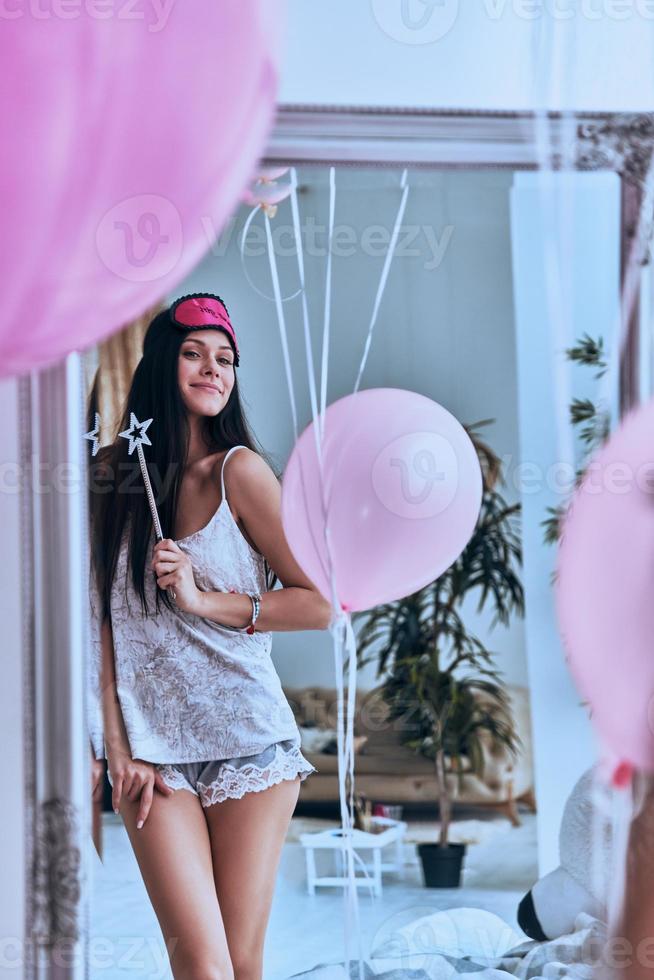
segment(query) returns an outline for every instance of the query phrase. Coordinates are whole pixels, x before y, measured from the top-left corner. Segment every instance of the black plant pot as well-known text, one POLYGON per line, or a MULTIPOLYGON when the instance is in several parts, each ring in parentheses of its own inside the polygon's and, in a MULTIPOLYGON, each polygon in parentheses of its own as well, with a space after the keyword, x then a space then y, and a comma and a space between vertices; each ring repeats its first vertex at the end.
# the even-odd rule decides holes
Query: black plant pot
POLYGON ((439 888, 451 888, 460 887, 462 867, 467 845, 460 843, 451 843, 445 846, 437 844, 426 843, 419 844, 417 848, 422 864, 424 883, 426 887, 439 888))

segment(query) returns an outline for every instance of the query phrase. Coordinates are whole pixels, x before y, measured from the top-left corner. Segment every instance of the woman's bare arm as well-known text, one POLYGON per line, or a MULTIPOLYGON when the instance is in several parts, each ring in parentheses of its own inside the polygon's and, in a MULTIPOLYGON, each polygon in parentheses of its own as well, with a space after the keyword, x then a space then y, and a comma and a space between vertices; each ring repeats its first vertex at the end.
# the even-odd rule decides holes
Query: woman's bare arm
MULTIPOLYGON (((273 631, 323 630, 328 628, 332 613, 331 607, 322 596, 313 589, 289 586, 262 594, 259 615, 256 622, 256 628, 258 632, 273 631)), ((250 623, 252 614, 252 603, 247 595, 209 592, 201 592, 196 614, 227 626, 244 627, 250 623)))
MULTIPOLYGON (((291 552, 284 533, 281 516, 281 486, 268 464, 255 452, 243 448, 231 458, 225 473, 226 493, 232 510, 259 552, 264 555, 284 588, 263 593, 256 628, 261 631, 323 630, 329 627, 332 616, 332 607, 301 569, 291 552)), ((175 586, 179 608, 229 626, 242 627, 250 623, 253 605, 247 595, 200 591, 195 587, 190 560, 172 541, 166 540, 156 545, 153 563, 161 587, 175 586)))
POLYGON ((112 804, 115 812, 119 812, 123 796, 135 803, 138 799, 137 829, 141 829, 149 814, 155 789, 167 796, 174 792, 163 780, 153 764, 133 758, 119 702, 116 685, 113 639, 110 622, 105 618, 101 628, 102 652, 102 697, 105 740, 109 770, 113 775, 112 804))

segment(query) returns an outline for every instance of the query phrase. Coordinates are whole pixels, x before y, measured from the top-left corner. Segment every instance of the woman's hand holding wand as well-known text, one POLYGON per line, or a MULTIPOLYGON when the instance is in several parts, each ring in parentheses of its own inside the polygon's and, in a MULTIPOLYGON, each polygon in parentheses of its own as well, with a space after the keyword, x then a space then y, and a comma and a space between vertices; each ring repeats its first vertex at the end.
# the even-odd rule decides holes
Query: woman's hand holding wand
POLYGON ((157 585, 163 589, 174 589, 176 606, 181 610, 190 613, 198 613, 202 600, 202 594, 195 582, 192 565, 188 555, 171 539, 163 539, 154 546, 154 554, 151 565, 157 577, 157 585))

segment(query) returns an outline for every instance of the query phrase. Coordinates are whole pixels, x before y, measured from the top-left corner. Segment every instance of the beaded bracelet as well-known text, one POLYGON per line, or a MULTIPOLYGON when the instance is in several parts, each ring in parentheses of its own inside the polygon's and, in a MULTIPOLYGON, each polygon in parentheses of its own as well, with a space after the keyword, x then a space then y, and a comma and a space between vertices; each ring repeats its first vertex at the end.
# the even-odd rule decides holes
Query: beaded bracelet
MULTIPOLYGON (((255 632, 255 623, 258 618, 260 610, 261 596, 258 594, 251 594, 247 593, 252 603, 252 616, 250 624, 246 627, 233 627, 222 624, 225 629, 240 632, 245 632, 251 635, 255 632)), ((230 594, 237 594, 237 589, 229 589, 230 594)))
POLYGON ((246 628, 247 633, 252 634, 255 632, 255 624, 260 612, 260 608, 261 596, 257 594, 249 594, 253 607, 252 619, 250 625, 246 628))

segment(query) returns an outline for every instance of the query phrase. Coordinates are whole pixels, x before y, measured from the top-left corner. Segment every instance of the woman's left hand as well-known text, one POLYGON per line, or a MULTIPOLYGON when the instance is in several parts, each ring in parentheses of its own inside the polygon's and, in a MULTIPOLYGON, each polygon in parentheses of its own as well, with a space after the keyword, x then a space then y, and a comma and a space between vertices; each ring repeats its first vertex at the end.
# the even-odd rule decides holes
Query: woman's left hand
POLYGON ((164 590, 173 587, 175 594, 175 602, 178 608, 188 613, 197 613, 202 602, 202 592, 197 587, 194 577, 192 564, 187 554, 171 539, 164 539, 155 545, 152 567, 157 577, 157 585, 164 590))

